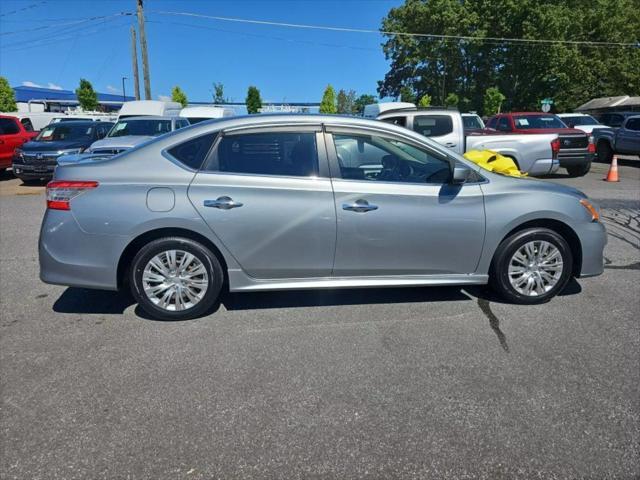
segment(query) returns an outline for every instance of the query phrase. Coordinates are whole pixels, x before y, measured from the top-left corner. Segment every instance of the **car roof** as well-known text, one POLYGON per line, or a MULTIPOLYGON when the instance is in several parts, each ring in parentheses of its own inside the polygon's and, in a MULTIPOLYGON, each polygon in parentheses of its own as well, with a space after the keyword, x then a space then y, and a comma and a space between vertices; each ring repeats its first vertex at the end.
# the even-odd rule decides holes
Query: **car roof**
POLYGON ((137 120, 168 120, 181 119, 181 117, 173 116, 169 116, 147 115, 140 115, 138 116, 128 116, 121 119, 122 121, 137 120))
POLYGON ((588 114, 576 112, 574 113, 563 113, 555 114, 560 117, 577 116, 592 116, 589 114, 588 114))
POLYGON ((107 123, 113 123, 111 122, 107 122, 87 120, 73 120, 71 121, 50 123, 47 127, 50 126, 70 126, 68 125, 75 126, 94 126, 107 123))
POLYGON ((547 112, 549 113, 541 112, 528 112, 524 111, 522 112, 511 112, 499 114, 497 115, 522 115, 537 116, 541 116, 556 115, 555 113, 547 112))

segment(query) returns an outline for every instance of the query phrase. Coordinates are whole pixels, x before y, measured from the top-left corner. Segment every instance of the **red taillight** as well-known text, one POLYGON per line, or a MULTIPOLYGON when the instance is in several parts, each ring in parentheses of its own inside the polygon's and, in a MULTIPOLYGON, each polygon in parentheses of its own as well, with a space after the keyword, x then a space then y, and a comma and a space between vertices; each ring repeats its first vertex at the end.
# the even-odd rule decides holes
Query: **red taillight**
POLYGON ((47 208, 55 210, 70 210, 70 201, 87 190, 98 187, 98 182, 94 181, 52 181, 47 184, 46 190, 47 208))
POLYGON ((596 146, 594 142, 594 138, 593 136, 589 136, 588 152, 594 154, 596 153, 596 146))
POLYGON ((557 138, 552 141, 551 142, 552 155, 553 159, 556 159, 560 150, 560 142, 559 138, 557 138))

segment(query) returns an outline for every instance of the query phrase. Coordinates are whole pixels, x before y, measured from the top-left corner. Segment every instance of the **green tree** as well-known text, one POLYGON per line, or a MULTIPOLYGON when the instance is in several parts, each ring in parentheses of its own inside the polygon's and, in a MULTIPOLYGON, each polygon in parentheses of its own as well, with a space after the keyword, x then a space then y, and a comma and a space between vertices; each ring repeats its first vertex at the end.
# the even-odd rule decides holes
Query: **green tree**
POLYGON ((228 100, 224 97, 224 85, 221 83, 214 83, 214 96, 213 100, 215 104, 224 103, 228 100))
POLYGON ((0 76, 0 112, 13 112, 17 111, 17 107, 15 98, 15 94, 14 90, 10 86, 8 80, 4 77, 0 76))
POLYGON ((86 111, 91 111, 97 109, 98 105, 97 95, 93 88, 91 83, 85 79, 81 79, 78 87, 75 92, 79 103, 82 109, 86 111))
POLYGON ((262 107, 262 100, 258 88, 254 86, 249 86, 246 99, 246 106, 248 114, 255 114, 259 113, 259 112, 262 107))
POLYGON ((404 4, 390 9, 380 28, 388 32, 410 32, 441 35, 459 35, 480 38, 476 40, 443 40, 439 38, 417 38, 405 35, 385 34, 384 53, 389 62, 389 71, 378 85, 379 96, 398 96, 404 85, 411 85, 416 92, 444 99, 444 92, 455 93, 461 99, 468 99, 469 110, 482 111, 486 89, 495 87, 506 96, 501 110, 539 109, 539 99, 551 97, 558 111, 573 109, 591 98, 627 94, 632 95, 640 92, 640 48, 637 48, 640 28, 640 11, 637 0, 600 0, 591 2, 543 0, 484 0, 470 1, 448 0, 405 0, 404 4), (555 40, 628 43, 636 46, 601 46, 566 43, 549 43, 484 41, 481 37, 518 38, 528 40, 555 40))
POLYGON ((367 105, 377 103, 377 99, 374 95, 366 94, 362 94, 354 101, 353 112, 354 114, 361 115, 364 113, 364 107, 367 105))
POLYGON ((414 103, 416 103, 417 97, 415 93, 412 88, 406 85, 404 85, 399 89, 400 101, 405 102, 414 103))
POLYGON ((320 104, 319 112, 327 114, 333 114, 337 113, 336 96, 334 88, 330 85, 328 85, 325 90, 320 104))
POLYGON ((459 99, 458 95, 454 93, 449 93, 446 97, 444 102, 444 106, 449 107, 454 107, 458 108, 460 102, 459 99))
POLYGON ((431 105, 431 101, 432 99, 430 95, 426 94, 422 96, 419 101, 418 104, 419 107, 428 107, 431 105))
POLYGON ((492 116, 501 111, 501 107, 506 97, 495 87, 492 87, 487 89, 484 96, 483 107, 483 114, 486 116, 492 116))
POLYGON ((349 99, 347 93, 342 89, 338 91, 336 106, 337 113, 342 114, 346 114, 351 113, 351 109, 349 103, 349 99))
POLYGON ((186 107, 188 104, 188 100, 186 95, 182 89, 178 86, 174 86, 171 93, 171 97, 172 101, 180 103, 182 107, 186 107))

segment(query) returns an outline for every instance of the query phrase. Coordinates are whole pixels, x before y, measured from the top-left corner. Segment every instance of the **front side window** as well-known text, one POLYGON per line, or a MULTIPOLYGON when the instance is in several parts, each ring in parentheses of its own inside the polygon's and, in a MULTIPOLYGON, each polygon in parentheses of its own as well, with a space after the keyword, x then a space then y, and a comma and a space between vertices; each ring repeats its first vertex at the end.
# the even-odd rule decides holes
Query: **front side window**
POLYGON ((487 123, 487 127, 491 129, 496 129, 497 119, 496 117, 492 117, 487 123))
POLYGON ((29 118, 24 118, 20 120, 25 130, 29 132, 33 132, 34 130, 33 124, 29 118))
POLYGON ((446 183, 450 177, 450 165, 446 158, 438 156, 427 150, 396 139, 373 135, 334 134, 333 137, 342 179, 373 181, 417 183, 446 183))
POLYGON ((497 123, 497 130, 502 131, 512 131, 511 126, 508 118, 506 117, 500 117, 497 123))
POLYGON ((168 153, 180 162, 193 170, 199 170, 207 155, 211 147, 216 136, 216 133, 211 133, 187 141, 169 149, 168 153))
POLYGON ((216 158, 217 170, 221 172, 248 174, 307 177, 318 175, 318 158, 315 133, 270 132, 264 133, 241 134, 225 136, 221 139, 217 147, 216 158))
POLYGON ((453 124, 451 116, 447 115, 420 115, 413 118, 413 130, 422 135, 427 137, 448 135, 447 134, 453 132, 453 124))
POLYGON ((158 136, 171 131, 171 120, 145 119, 127 120, 119 120, 109 132, 108 137, 137 136, 158 136))
POLYGON ((628 120, 627 121, 625 128, 628 130, 636 131, 640 131, 640 118, 632 118, 628 120))
POLYGON ((18 134, 20 130, 18 126, 14 120, 9 118, 0 118, 0 134, 5 135, 18 134))
POLYGON ((189 122, 186 120, 176 120, 176 129, 177 129, 183 128, 189 125, 189 122))
POLYGON ((387 123, 393 124, 404 127, 406 126, 406 117, 399 116, 397 117, 389 117, 381 120, 387 123))
POLYGON ((560 119, 560 118, 554 115, 518 115, 514 117, 516 128, 521 129, 549 129, 566 128, 566 126, 560 119))
POLYGON ((470 115, 472 116, 462 116, 463 124, 464 129, 481 129, 484 127, 483 126, 479 117, 474 115, 470 115))

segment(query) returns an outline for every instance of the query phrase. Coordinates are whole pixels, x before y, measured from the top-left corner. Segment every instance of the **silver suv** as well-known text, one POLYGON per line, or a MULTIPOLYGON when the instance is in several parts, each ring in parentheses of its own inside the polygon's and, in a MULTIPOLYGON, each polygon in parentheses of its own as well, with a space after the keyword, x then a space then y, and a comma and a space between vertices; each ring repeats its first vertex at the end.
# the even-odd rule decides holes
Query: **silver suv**
POLYGON ((59 166, 47 190, 47 210, 43 220, 39 245, 41 279, 49 283, 113 290, 129 285, 137 301, 152 316, 165 319, 193 318, 205 314, 213 308, 223 288, 235 291, 353 287, 484 284, 490 282, 506 300, 527 304, 545 302, 562 290, 571 276, 589 276, 601 274, 606 234, 595 207, 576 189, 536 180, 509 178, 485 171, 445 147, 407 129, 376 121, 335 116, 303 115, 262 115, 205 122, 168 134, 113 158, 59 166))

